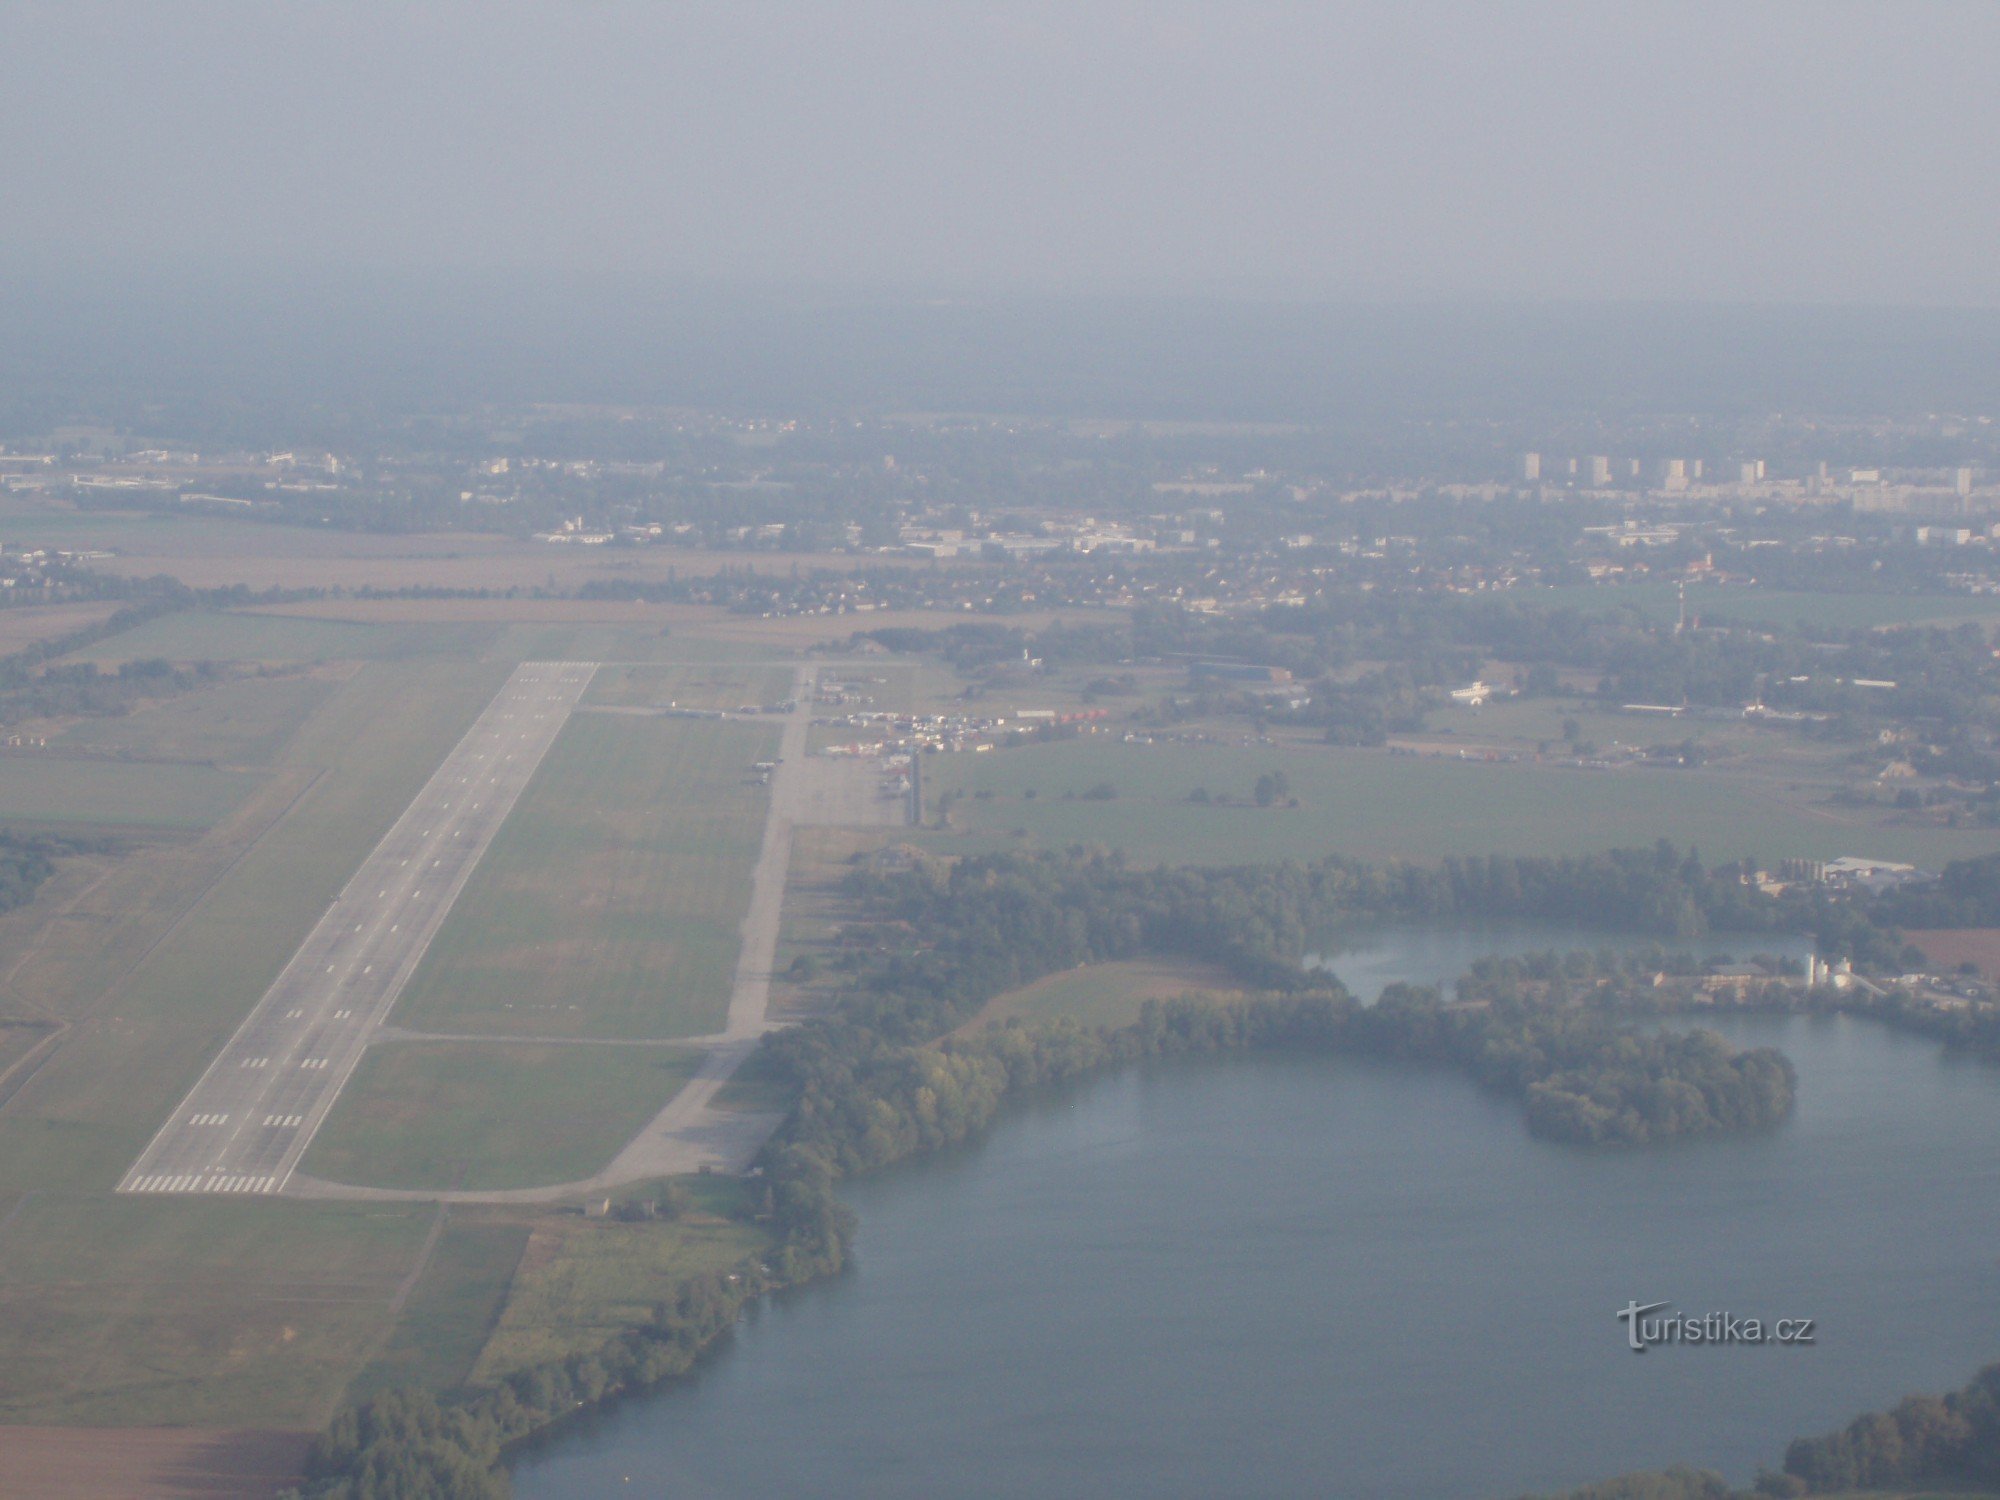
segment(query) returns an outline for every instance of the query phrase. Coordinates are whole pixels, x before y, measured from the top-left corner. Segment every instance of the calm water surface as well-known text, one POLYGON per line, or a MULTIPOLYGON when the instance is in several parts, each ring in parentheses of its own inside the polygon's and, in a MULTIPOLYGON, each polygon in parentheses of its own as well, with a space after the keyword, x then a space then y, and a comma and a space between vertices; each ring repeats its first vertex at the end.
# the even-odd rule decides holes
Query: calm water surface
POLYGON ((863 1226, 853 1271, 760 1308, 698 1375, 571 1428, 516 1466, 521 1500, 608 1496, 823 1497, 1497 1497, 1687 1458, 1745 1481, 1795 1434, 1821 1430, 1911 1390, 1954 1386, 2000 1352, 2000 1072, 1942 1059, 1935 1045, 1855 1020, 1762 1019, 1726 1023, 1735 1041, 1784 1048, 1802 1077, 1797 1115, 1774 1134, 1622 1152, 1547 1145, 1527 1137, 1518 1110, 1447 1072, 1327 1059, 1228 1058, 1129 1070, 1014 1112, 981 1146, 849 1186, 863 1226), (1672 1348, 1631 1355, 1613 1312, 1629 1300, 1672 1299, 1680 1310, 1817 1318, 1816 1348, 1672 1348))
POLYGON ((1645 952, 1693 956, 1707 961, 1725 957, 1746 960, 1758 954, 1804 961, 1813 953, 1810 939, 1771 934, 1727 934, 1682 941, 1667 941, 1560 923, 1503 922, 1486 924, 1404 925, 1344 933, 1335 951, 1307 956, 1307 966, 1328 968, 1358 999, 1371 1004, 1386 986, 1397 981, 1447 990, 1482 957, 1607 950, 1621 955, 1645 952))

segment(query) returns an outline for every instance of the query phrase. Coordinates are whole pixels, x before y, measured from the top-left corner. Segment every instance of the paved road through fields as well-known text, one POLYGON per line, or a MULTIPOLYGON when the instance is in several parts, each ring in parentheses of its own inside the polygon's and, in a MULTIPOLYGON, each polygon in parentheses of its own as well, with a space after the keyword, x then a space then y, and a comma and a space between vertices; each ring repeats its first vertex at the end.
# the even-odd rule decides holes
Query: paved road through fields
POLYGON ((119 1191, 146 1193, 276 1193, 286 1182, 485 851, 553 742, 596 669, 592 663, 522 663, 358 870, 241 1026, 121 1182, 119 1191))

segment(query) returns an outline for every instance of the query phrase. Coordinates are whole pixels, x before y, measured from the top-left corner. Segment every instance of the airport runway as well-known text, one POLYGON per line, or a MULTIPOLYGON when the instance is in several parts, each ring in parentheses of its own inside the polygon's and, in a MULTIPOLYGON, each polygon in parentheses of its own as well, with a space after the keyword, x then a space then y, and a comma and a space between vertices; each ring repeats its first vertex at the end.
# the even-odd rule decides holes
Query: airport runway
POLYGON ((595 672, 594 663, 522 663, 369 856, 238 1030, 120 1183, 122 1193, 279 1193, 472 873, 595 672))

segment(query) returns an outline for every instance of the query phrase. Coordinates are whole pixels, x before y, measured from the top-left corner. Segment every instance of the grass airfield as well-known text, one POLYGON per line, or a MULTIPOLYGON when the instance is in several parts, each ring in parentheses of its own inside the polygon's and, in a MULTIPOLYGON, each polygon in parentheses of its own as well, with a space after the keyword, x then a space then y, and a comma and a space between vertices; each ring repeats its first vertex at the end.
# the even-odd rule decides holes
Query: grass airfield
MULTIPOLYGON (((152 656, 233 663, 226 680, 118 717, 51 725, 46 750, 0 753, 0 817, 114 837, 115 849, 67 862, 30 908, 0 916, 0 977, 9 1024, 0 1037, 0 1427, 308 1429, 321 1425, 345 1393, 414 1377, 444 1388, 468 1379, 499 1325, 537 1228, 558 1220, 568 1236, 533 1286, 541 1311, 513 1314, 515 1356, 614 1324, 634 1286, 676 1264, 725 1266, 762 1247, 762 1233, 710 1212, 606 1239, 562 1204, 441 1210, 435 1203, 181 1200, 114 1195, 112 1187, 340 888, 521 658, 577 639, 649 662, 676 648, 690 659, 627 686, 629 707, 686 678, 733 697, 738 679, 703 663, 772 653, 661 634, 654 622, 329 622, 252 612, 164 617, 90 648, 103 664, 152 656)), ((776 738, 766 725, 593 712, 574 719, 447 925, 396 1021, 467 1029, 478 1041, 391 1041, 372 1049, 307 1164, 313 1171, 391 1187, 503 1186, 565 1180, 597 1168, 688 1077, 695 1059, 685 1048, 532 1044, 556 1020, 599 1039, 701 1033, 723 1013, 764 801, 747 768, 776 738), (502 934, 509 951, 497 969, 479 960, 502 934)), ((788 669, 753 668, 747 686, 790 680, 788 669)), ((0 1492, 7 1488, 9 1442, 0 1430, 0 1492)))
MULTIPOLYGON (((763 620, 680 606, 549 598, 334 599, 166 616, 77 653, 105 666, 152 657, 227 662, 226 679, 122 716, 45 725, 47 746, 0 749, 0 824, 57 828, 110 841, 65 863, 32 907, 0 915, 0 1427, 314 1429, 347 1395, 413 1381, 444 1390, 594 1345, 684 1274, 727 1268, 766 1248, 761 1231, 730 1216, 737 1183, 695 1178, 696 1210, 672 1225, 584 1219, 573 1205, 132 1198, 111 1189, 341 887, 521 659, 587 659, 607 664, 453 911, 390 1021, 410 1035, 373 1046, 306 1162, 313 1174, 382 1188, 515 1187, 582 1176, 671 1095, 691 1066, 685 1040, 719 1028, 766 804, 746 767, 771 753, 773 724, 661 716, 665 704, 729 710, 782 696, 799 653, 845 639, 858 620, 763 620)), ((949 826, 915 835, 941 851, 1106 843, 1142 859, 1261 860, 1335 853, 1417 860, 1486 849, 1557 853, 1670 837, 1708 856, 1873 853, 1930 863, 2000 848, 2000 832, 1917 827, 1826 801, 1827 770, 1745 741, 1713 769, 1597 771, 1332 748, 1302 736, 1266 744, 1126 746, 1113 735, 926 762, 930 804, 953 792, 949 826), (1247 806, 1256 776, 1285 770, 1298 809, 1247 806), (1189 803, 1197 786, 1232 802, 1189 803)), ((545 551, 488 538, 358 538, 269 527, 87 518, 65 544, 116 545, 131 570, 180 572, 195 586, 428 582, 440 566, 464 587, 540 587, 553 567, 545 551)), ((1063 1015, 1108 1025, 1153 996, 1221 988, 1211 973, 1135 964, 1059 976, 1000 1000, 981 1021, 1063 1015)), ((831 941, 839 875, 853 856, 909 832, 811 829, 808 902, 788 908, 780 966, 831 941)), ((879 659, 854 672, 894 708, 938 703, 958 685, 935 664, 879 659)), ((1531 745, 1548 725, 1527 713, 1481 722, 1440 718, 1459 744, 1531 745)), ((1019 706, 1083 702, 1080 676, 1018 690, 1019 706)), ((745 1107, 782 1108, 768 1080, 742 1074, 728 1089, 745 1107)), ((0 618, 0 641, 46 639, 58 625, 0 618)), ((563 559, 565 587, 630 559, 563 559)), ((824 997, 795 986, 779 998, 804 1014, 824 997)), ((9 1438, 0 1430, 0 1494, 7 1491, 9 1438)), ((1108 703, 1119 732, 1137 701, 1108 703)), ((870 626, 942 622, 882 614, 870 626)))

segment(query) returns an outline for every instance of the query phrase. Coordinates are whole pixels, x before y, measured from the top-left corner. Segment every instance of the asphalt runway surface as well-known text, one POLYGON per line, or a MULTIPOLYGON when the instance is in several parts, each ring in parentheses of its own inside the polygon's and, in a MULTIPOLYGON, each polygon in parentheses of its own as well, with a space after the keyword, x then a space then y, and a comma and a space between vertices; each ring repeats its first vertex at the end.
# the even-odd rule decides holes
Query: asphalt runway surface
POLYGON ((561 729, 596 669, 592 663, 522 663, 371 853, 218 1056, 121 1181, 120 1192, 269 1194, 281 1191, 475 868, 561 729))

